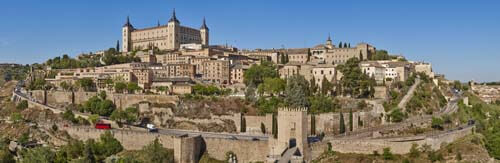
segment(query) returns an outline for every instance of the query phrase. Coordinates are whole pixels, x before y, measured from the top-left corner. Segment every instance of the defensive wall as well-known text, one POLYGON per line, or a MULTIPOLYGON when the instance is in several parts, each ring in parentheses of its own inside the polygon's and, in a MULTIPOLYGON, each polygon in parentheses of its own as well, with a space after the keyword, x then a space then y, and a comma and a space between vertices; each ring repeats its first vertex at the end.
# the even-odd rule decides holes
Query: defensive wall
POLYGON ((412 144, 417 144, 421 146, 425 144, 430 145, 433 150, 440 149, 442 143, 450 143, 460 138, 472 133, 473 126, 470 126, 459 130, 455 130, 431 136, 422 136, 412 137, 398 138, 376 139, 336 139, 328 141, 332 144, 332 149, 339 152, 344 153, 353 153, 372 154, 374 150, 382 153, 384 148, 389 147, 393 153, 398 154, 404 154, 409 153, 412 144))
MULTIPOLYGON (((97 95, 97 92, 87 92, 79 91, 75 92, 61 91, 49 91, 45 92, 42 90, 35 90, 30 92, 32 97, 41 102, 46 102, 47 105, 56 106, 62 104, 70 104, 72 103, 77 104, 81 104, 83 103, 92 97, 97 95)), ((147 101, 151 103, 166 104, 177 104, 178 96, 160 95, 131 94, 107 93, 107 99, 113 101, 115 105, 119 108, 125 108, 136 104, 140 102, 147 101)))

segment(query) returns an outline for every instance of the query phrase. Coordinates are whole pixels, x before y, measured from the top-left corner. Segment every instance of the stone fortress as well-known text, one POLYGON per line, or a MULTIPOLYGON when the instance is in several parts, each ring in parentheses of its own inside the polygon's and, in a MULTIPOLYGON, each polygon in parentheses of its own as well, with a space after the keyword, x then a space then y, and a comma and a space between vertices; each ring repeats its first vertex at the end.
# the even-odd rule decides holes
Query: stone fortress
POLYGON ((158 23, 157 27, 154 27, 139 29, 134 28, 128 16, 127 20, 122 29, 122 51, 127 52, 132 51, 138 49, 144 49, 150 47, 156 47, 162 50, 172 50, 179 49, 181 44, 201 44, 204 46, 209 46, 209 29, 206 24, 205 19, 203 19, 203 22, 199 30, 189 27, 181 26, 179 21, 176 16, 175 10, 174 8, 172 16, 166 25, 162 25, 158 23))

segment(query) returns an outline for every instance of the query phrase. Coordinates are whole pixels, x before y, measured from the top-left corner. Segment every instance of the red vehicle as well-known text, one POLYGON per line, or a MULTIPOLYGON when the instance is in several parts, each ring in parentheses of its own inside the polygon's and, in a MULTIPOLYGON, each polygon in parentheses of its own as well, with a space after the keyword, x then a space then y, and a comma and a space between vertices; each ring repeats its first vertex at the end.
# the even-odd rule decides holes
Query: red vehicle
POLYGON ((108 130, 111 129, 111 124, 103 123, 99 123, 101 122, 97 123, 96 122, 95 128, 98 129, 108 130))

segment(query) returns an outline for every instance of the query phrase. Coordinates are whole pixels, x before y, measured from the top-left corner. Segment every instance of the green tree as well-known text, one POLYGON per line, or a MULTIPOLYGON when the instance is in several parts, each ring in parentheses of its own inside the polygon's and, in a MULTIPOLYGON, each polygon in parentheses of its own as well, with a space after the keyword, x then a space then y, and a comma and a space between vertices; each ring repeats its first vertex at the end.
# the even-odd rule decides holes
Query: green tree
POLYGON ((92 79, 90 78, 81 78, 83 79, 79 79, 77 82, 78 86, 79 86, 85 90, 85 91, 89 91, 93 89, 95 84, 94 83, 92 79))
POLYGON ((25 100, 23 100, 20 102, 19 103, 16 107, 16 109, 20 110, 24 110, 24 109, 28 108, 28 102, 25 100))
POLYGON ((326 76, 324 76, 321 85, 322 83, 321 89, 321 93, 324 95, 330 94, 329 93, 333 88, 333 84, 327 80, 326 76))
POLYGON ((314 114, 312 114, 311 117, 311 135, 316 135, 316 119, 314 114))
POLYGON ((100 142, 98 143, 99 149, 103 150, 101 151, 104 156, 110 156, 114 154, 116 154, 122 151, 123 150, 123 146, 121 144, 118 140, 114 138, 110 131, 106 131, 105 133, 101 134, 100 138, 100 142))
POLYGON ((121 93, 123 93, 124 90, 127 89, 127 84, 123 82, 115 82, 114 88, 116 92, 121 93))
POLYGON ((144 162, 153 163, 160 163, 171 162, 175 161, 173 159, 172 153, 168 152, 168 150, 160 143, 158 138, 156 138, 153 142, 143 148, 143 152, 145 155, 144 159, 145 158, 144 162))
POLYGON ((93 114, 89 116, 88 119, 92 124, 96 124, 99 120, 100 116, 99 118, 99 115, 95 114, 93 114))
POLYGON ((394 109, 390 112, 389 117, 391 122, 402 122, 405 116, 403 112, 400 110, 402 109, 396 108, 394 109))
POLYGON ((255 92, 256 88, 255 90, 255 86, 252 82, 247 88, 245 92, 245 99, 248 101, 252 102, 256 102, 257 100, 257 98, 255 92))
POLYGON ((285 89, 285 102, 288 106, 296 108, 306 107, 310 106, 307 98, 309 90, 308 91, 309 85, 309 84, 307 80, 302 76, 298 75, 294 75, 289 78, 288 79, 287 85, 285 89))
POLYGON ((391 59, 391 58, 386 50, 377 50, 375 54, 375 55, 372 56, 371 60, 387 60, 391 59))
POLYGON ((438 129, 442 130, 443 128, 444 121, 440 118, 438 117, 432 117, 431 123, 431 127, 435 129, 438 129))
POLYGON ((135 93, 135 91, 140 90, 141 90, 141 86, 140 88, 137 83, 133 82, 129 82, 127 85, 127 91, 130 93, 135 93))
POLYGON ((409 156, 412 158, 418 158, 420 156, 420 152, 418 148, 418 144, 414 143, 413 142, 411 149, 410 147, 410 151, 409 156))
POLYGON ((274 138, 277 138, 278 134, 278 124, 277 117, 276 113, 273 113, 272 116, 272 133, 274 138))
POLYGON ((340 134, 345 133, 345 128, 344 117, 342 112, 340 112, 340 117, 339 122, 340 120, 339 125, 339 132, 340 134))
POLYGON ((352 109, 350 109, 349 114, 349 130, 352 131, 353 131, 353 114, 352 109))
POLYGON ((338 48, 342 48, 343 46, 341 45, 343 45, 341 41, 338 46, 338 48))
POLYGON ((22 160, 21 162, 24 163, 50 163, 54 162, 55 158, 55 152, 53 152, 50 148, 46 147, 35 147, 37 148, 30 149, 26 151, 21 154, 23 159, 22 160))
POLYGON ((11 154, 10 153, 8 150, 3 149, 1 150, 0 151, 0 162, 3 163, 15 163, 15 161, 13 155, 11 154))
POLYGON ((264 123, 261 123, 260 129, 261 127, 261 132, 264 134, 266 134, 266 125, 265 127, 264 123))
POLYGON ((241 127, 240 125, 240 131, 241 133, 245 133, 246 131, 246 120, 243 114, 241 114, 240 117, 241 122, 240 123, 241 127))
POLYGON ((339 65, 338 67, 341 72, 342 72, 343 76, 342 80, 341 81, 342 90, 345 96, 346 95, 350 95, 356 97, 369 97, 373 96, 374 91, 373 86, 375 85, 375 81, 374 79, 369 77, 364 73, 361 70, 358 65, 360 61, 356 58, 351 58, 343 65, 339 65))
POLYGON ((105 91, 101 91, 99 94, 99 97, 104 100, 106 99, 107 95, 105 91))
POLYGON ((309 111, 311 113, 325 113, 332 112, 339 107, 337 103, 333 101, 331 97, 320 95, 319 96, 315 96, 309 97, 310 105, 311 103, 309 111))
POLYGON ((384 160, 393 160, 394 158, 394 157, 391 151, 390 152, 390 148, 385 148, 383 149, 383 153, 382 155, 384 160))
POLYGON ((263 83, 265 78, 275 78, 279 76, 276 67, 271 62, 265 61, 261 61, 263 62, 259 65, 255 64, 251 66, 248 70, 244 72, 244 82, 246 85, 250 85, 251 83, 257 86, 262 83, 263 83))
POLYGON ((264 82, 263 83, 259 85, 259 93, 267 93, 271 95, 272 96, 274 96, 274 94, 278 94, 285 90, 286 83, 283 79, 279 78, 264 78, 264 82))
POLYGON ((71 122, 76 123, 77 121, 74 114, 73 114, 72 110, 68 109, 63 113, 63 114, 62 116, 64 120, 67 120, 71 122))
POLYGON ((10 114, 10 120, 14 122, 15 123, 17 123, 23 121, 23 118, 21 114, 16 112, 14 112, 10 114))

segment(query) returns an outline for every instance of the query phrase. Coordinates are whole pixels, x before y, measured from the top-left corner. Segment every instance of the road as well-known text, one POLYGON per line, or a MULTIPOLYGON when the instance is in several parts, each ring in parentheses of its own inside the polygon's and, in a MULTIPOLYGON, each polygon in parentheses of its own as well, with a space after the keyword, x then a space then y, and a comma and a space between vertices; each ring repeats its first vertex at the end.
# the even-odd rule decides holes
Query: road
MULTIPOLYGON (((180 136, 183 135, 196 136, 201 135, 202 137, 209 138, 231 139, 236 140, 256 140, 254 141, 263 140, 268 140, 269 138, 268 136, 262 135, 256 135, 238 134, 224 133, 204 132, 184 130, 170 129, 159 129, 158 132, 160 134, 180 136)), ((45 105, 44 104, 40 103, 30 96, 24 93, 23 94, 22 82, 19 82, 15 89, 13 93, 16 95, 26 99, 32 102, 37 103, 41 105, 45 105)), ((60 113, 64 112, 64 110, 50 106, 46 105, 49 108, 55 113, 60 113)), ((132 130, 134 131, 143 132, 148 132, 147 129, 143 128, 134 127, 132 130)), ((78 116, 86 117, 90 114, 75 112, 73 113, 78 116)), ((115 130, 125 130, 126 132, 126 129, 112 129, 115 130)), ((106 119, 108 118, 106 117, 102 117, 106 119)))

